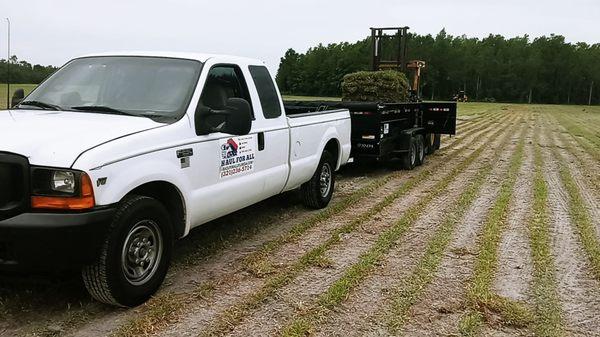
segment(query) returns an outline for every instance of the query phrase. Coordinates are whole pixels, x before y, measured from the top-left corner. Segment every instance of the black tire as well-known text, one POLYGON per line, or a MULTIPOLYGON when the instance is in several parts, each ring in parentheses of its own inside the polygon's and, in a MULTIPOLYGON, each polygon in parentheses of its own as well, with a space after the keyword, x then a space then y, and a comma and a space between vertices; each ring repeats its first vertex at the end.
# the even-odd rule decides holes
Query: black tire
POLYGON ((408 151, 407 151, 401 155, 400 160, 401 160, 402 168, 406 170, 411 170, 415 168, 417 153, 416 155, 417 149, 416 138, 411 136, 409 142, 408 151))
POLYGON ((433 146, 434 138, 434 134, 426 134, 424 138, 425 145, 425 149, 426 155, 430 155, 434 153, 435 151, 434 144, 433 146))
POLYGON ((434 151, 440 149, 441 145, 441 134, 435 134, 434 137, 433 145, 434 151))
POLYGON ((322 155, 317 169, 310 180, 302 185, 300 189, 304 205, 310 208, 319 209, 326 207, 329 203, 332 197, 335 184, 335 161, 332 154, 326 150, 325 150, 322 155))
POLYGON ((115 306, 132 307, 141 304, 151 297, 160 287, 165 277, 170 264, 173 242, 173 233, 168 212, 162 204, 155 199, 143 196, 128 196, 121 202, 109 229, 99 257, 95 263, 83 268, 82 273, 85 286, 94 299, 115 306), (137 272, 142 275, 133 275, 137 272), (131 268, 135 266, 140 269, 131 268))
POLYGON ((415 165, 418 166, 422 165, 425 161, 425 143, 423 135, 417 135, 415 136, 416 144, 416 158, 415 165))

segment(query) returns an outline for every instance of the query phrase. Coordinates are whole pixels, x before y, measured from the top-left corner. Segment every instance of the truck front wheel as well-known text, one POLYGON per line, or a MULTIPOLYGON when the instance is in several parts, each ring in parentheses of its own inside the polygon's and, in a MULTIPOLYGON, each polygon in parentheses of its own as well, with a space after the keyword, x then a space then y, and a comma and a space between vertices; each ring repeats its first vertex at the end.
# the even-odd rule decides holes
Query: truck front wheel
POLYGON ((330 201, 332 197, 335 184, 335 161, 331 153, 326 150, 323 153, 317 169, 311 179, 301 186, 301 191, 303 202, 306 206, 315 209, 320 209, 326 207, 330 201))
POLYGON ((130 196, 122 201, 110 226, 99 257, 95 263, 83 269, 82 274, 85 285, 91 295, 97 300, 108 304, 127 307, 135 306, 144 302, 158 290, 166 275, 170 262, 172 247, 173 235, 168 213, 163 205, 155 199, 143 196, 130 196))

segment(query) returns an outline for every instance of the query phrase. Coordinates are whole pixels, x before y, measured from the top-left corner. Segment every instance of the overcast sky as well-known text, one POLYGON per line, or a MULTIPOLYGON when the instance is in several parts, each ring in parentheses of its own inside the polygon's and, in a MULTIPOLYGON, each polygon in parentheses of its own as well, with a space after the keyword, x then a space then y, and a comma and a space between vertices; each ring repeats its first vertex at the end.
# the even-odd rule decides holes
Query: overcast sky
POLYGON ((258 58, 266 61, 272 70, 276 70, 281 56, 289 47, 301 52, 315 44, 359 40, 369 34, 369 27, 406 25, 419 34, 435 34, 443 28, 450 34, 482 37, 495 33, 510 37, 527 34, 533 37, 554 33, 564 35, 569 42, 600 43, 600 0, 497 0, 493 1, 477 0, 448 1, 438 0, 399 1, 383 0, 311 0, 297 1, 275 0, 223 0, 219 1, 165 0, 29 0, 25 2, 0 0, 0 15, 2 19, 0 31, 0 58, 6 58, 6 17, 10 18, 12 25, 12 54, 32 63, 59 65, 78 55, 102 51, 129 50, 163 50, 225 53, 258 58))

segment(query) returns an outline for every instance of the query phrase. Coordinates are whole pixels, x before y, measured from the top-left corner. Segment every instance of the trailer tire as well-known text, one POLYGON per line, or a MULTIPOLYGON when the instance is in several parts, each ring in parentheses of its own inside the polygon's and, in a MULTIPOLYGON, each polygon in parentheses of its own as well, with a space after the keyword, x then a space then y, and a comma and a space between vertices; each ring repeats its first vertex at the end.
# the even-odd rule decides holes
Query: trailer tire
POLYGON ((416 138, 416 156, 415 165, 418 166, 422 165, 425 161, 425 143, 423 135, 416 135, 415 140, 416 138))
POLYGON ((435 134, 434 136, 433 147, 434 151, 440 149, 441 145, 441 134, 435 134))
POLYGON ((401 155, 400 159, 401 163, 403 169, 408 170, 413 170, 416 164, 417 150, 416 138, 411 136, 409 142, 408 151, 407 151, 401 155))
POLYGON ((88 291, 96 300, 112 305, 124 307, 132 307, 141 304, 151 297, 160 287, 166 275, 169 266, 172 251, 173 233, 168 212, 160 202, 153 198, 142 196, 133 195, 127 197, 121 202, 113 220, 110 225, 98 259, 94 264, 84 267, 82 273, 84 283, 88 291))
POLYGON ((325 150, 323 152, 317 169, 309 181, 301 185, 300 191, 304 205, 310 208, 317 209, 322 209, 328 205, 332 197, 335 184, 335 161, 333 156, 329 151, 325 150))

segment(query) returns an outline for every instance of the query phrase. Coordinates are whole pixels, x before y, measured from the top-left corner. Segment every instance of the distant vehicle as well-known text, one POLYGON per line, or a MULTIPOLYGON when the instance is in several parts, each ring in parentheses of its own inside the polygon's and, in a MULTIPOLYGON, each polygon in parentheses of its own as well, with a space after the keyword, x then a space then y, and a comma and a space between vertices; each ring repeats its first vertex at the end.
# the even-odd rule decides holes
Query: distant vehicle
POLYGON ((453 96, 452 100, 458 102, 467 102, 468 100, 468 98, 464 91, 461 90, 456 94, 453 96))
POLYGON ((305 204, 312 208, 326 208, 333 195, 335 180, 334 172, 349 161, 351 125, 349 109, 339 108, 287 116, 278 89, 264 64, 256 60, 230 56, 174 53, 121 53, 84 56, 69 62, 25 97, 21 89, 15 93, 12 110, 0 113, 0 270, 60 270, 66 268, 81 268, 84 282, 91 295, 99 301, 120 306, 135 306, 149 298, 161 285, 168 269, 174 240, 187 236, 192 228, 280 193, 299 188, 305 204))

